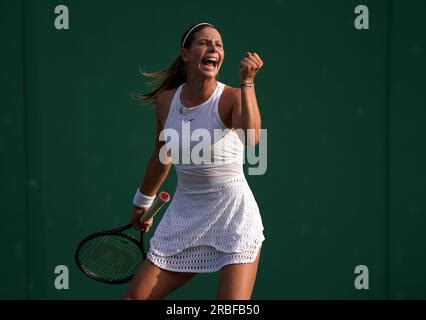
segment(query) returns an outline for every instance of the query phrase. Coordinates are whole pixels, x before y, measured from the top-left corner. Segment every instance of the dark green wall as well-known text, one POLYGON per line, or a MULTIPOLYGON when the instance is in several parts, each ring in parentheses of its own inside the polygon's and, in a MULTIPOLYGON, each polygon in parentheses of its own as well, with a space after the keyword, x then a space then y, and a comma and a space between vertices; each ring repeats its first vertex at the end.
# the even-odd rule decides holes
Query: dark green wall
POLYGON ((426 94, 426 40, 424 36, 426 29, 426 20, 424 16, 426 7, 425 3, 421 1, 411 1, 407 3, 400 1, 394 1, 390 63, 389 102, 389 136, 390 145, 389 170, 390 174, 389 195, 390 243, 389 283, 390 289, 389 293, 392 298, 404 299, 409 298, 420 298, 425 299, 426 295, 426 156, 426 94))
POLYGON ((23 32, 24 24, 22 12, 23 8, 22 2, 0 1, 0 38, 2 42, 0 53, 1 61, 0 86, 2 95, 0 113, 0 196, 1 202, 0 209, 2 220, 0 227, 0 248, 2 255, 0 266, 1 273, 13 275, 4 277, 0 286, 0 298, 22 299, 27 297, 28 269, 30 265, 28 246, 28 231, 27 227, 28 207, 28 181, 27 177, 28 155, 26 119, 25 96, 24 49, 23 32))
MULTIPOLYGON (((1 0, 0 4, 2 51, 1 89, 3 96, 1 110, 1 193, 3 222, 0 237, 1 250, 8 253, 0 265, 1 274, 13 274, 0 287, 0 299, 117 299, 127 287, 97 284, 80 274, 73 261, 73 252, 79 240, 88 233, 124 224, 129 219, 132 195, 143 176, 154 138, 154 117, 152 108, 138 105, 127 94, 149 89, 137 68, 152 72, 166 66, 179 53, 179 41, 182 31, 193 23, 206 20, 218 25, 224 39, 226 56, 219 80, 231 85, 238 85, 239 60, 246 50, 258 51, 266 64, 255 81, 264 127, 268 129, 268 172, 263 176, 247 176, 262 212, 266 235, 253 299, 353 299, 426 298, 426 225, 425 178, 426 148, 424 144, 426 112, 425 78, 426 22, 422 15, 426 8, 423 1, 281 0, 260 3, 256 1, 216 1, 213 7, 198 1, 105 1, 1 0), (354 29, 354 7, 359 4, 369 5, 371 29, 362 31, 354 29), (61 263, 70 267, 70 290, 57 291, 54 286, 54 268, 61 263), (54 9, 57 4, 66 4, 70 11, 70 30, 55 30, 54 9), (356 265, 367 265, 370 272, 370 290, 354 289, 356 265)), ((219 278, 217 273, 200 275, 168 298, 178 299, 214 299, 219 278)), ((172 171, 163 189, 174 192, 175 176, 172 171)))

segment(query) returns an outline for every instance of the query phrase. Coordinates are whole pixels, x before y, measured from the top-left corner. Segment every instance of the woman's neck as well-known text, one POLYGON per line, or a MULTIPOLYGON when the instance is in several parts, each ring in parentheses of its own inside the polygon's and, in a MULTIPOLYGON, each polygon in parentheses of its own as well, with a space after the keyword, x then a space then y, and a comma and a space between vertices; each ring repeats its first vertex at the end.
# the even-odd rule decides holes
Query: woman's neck
POLYGON ((192 79, 187 79, 182 91, 182 99, 184 104, 188 107, 195 106, 200 104, 207 100, 213 93, 217 86, 217 82, 215 78, 209 79, 197 79, 190 80, 192 79))

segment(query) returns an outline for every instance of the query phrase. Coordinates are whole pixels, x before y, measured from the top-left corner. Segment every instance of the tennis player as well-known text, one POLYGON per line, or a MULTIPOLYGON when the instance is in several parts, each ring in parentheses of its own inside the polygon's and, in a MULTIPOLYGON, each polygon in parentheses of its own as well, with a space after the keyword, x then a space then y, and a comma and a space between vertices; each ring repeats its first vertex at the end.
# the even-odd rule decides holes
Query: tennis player
POLYGON ((220 271, 220 279, 216 299, 250 300, 254 287, 262 244, 264 240, 262 219, 255 199, 243 172, 244 144, 254 145, 259 142, 261 119, 255 92, 254 79, 264 63, 256 52, 247 52, 240 63, 240 88, 233 88, 216 80, 225 56, 222 38, 217 28, 209 23, 199 23, 185 31, 181 40, 181 52, 168 69, 146 75, 152 77, 161 83, 157 89, 146 94, 138 94, 134 96, 155 105, 157 124, 156 147, 149 161, 142 184, 137 190, 133 201, 132 224, 141 231, 147 232, 153 224, 153 218, 142 224, 138 220, 150 205, 173 164, 178 178, 177 187, 171 202, 150 241, 150 249, 143 264, 133 279, 123 299, 162 299, 186 283, 197 274, 220 271), (182 151, 183 140, 189 142, 191 147, 202 140, 194 141, 184 134, 193 134, 195 130, 202 129, 211 134, 211 162, 196 163, 191 160, 188 164, 173 158, 172 162, 164 163, 159 155, 166 142, 161 139, 163 129, 173 130, 180 134, 180 145, 171 145, 182 151), (213 139, 215 129, 224 130, 218 141, 213 139), (248 133, 242 138, 237 132, 248 133))

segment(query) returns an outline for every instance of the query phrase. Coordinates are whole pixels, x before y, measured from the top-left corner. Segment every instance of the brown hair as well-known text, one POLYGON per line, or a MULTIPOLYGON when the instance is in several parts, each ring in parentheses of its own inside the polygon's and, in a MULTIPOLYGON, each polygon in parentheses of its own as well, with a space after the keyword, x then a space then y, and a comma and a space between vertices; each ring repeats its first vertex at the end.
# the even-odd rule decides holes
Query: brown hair
MULTIPOLYGON (((172 89, 186 82, 186 74, 185 63, 180 54, 179 54, 168 68, 158 71, 149 73, 145 72, 141 73, 145 76, 154 79, 148 83, 151 84, 159 84, 159 86, 154 90, 150 92, 141 94, 135 93, 129 95, 139 101, 147 103, 155 103, 158 96, 163 90, 172 89)), ((195 24, 186 30, 181 37, 181 48, 188 48, 191 46, 195 33, 207 27, 218 29, 211 24, 205 23, 199 25, 195 24)))

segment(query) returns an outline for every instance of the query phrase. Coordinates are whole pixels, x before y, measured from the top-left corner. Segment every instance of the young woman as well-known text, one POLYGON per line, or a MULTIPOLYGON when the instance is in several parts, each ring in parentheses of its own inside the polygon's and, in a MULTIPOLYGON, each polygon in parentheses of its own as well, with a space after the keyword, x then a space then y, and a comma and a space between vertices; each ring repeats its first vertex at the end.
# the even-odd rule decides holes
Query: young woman
POLYGON ((135 96, 155 105, 157 124, 156 147, 149 161, 141 187, 137 189, 133 202, 132 225, 143 232, 149 232, 153 219, 141 224, 138 220, 151 204, 170 170, 171 164, 161 160, 160 154, 165 144, 162 130, 175 130, 180 136, 181 143, 167 148, 178 148, 182 156, 184 140, 192 147, 201 140, 194 141, 192 135, 198 128, 210 133, 211 162, 182 161, 171 156, 178 178, 177 187, 171 202, 150 241, 150 248, 147 258, 133 279, 125 295, 124 299, 161 299, 186 283, 197 273, 220 271, 220 280, 216 299, 250 299, 255 281, 262 243, 264 239, 262 221, 257 204, 244 175, 243 168, 244 144, 258 144, 261 125, 261 118, 257 103, 254 85, 255 76, 264 64, 258 54, 247 52, 240 64, 240 88, 234 88, 218 82, 216 78, 224 60, 225 54, 220 32, 210 23, 199 23, 186 30, 182 37, 180 54, 168 69, 147 75, 161 81, 160 86, 152 92, 135 96), (224 133, 219 139, 213 139, 215 130, 222 129, 224 133), (237 132, 247 133, 244 140, 237 132))

